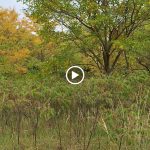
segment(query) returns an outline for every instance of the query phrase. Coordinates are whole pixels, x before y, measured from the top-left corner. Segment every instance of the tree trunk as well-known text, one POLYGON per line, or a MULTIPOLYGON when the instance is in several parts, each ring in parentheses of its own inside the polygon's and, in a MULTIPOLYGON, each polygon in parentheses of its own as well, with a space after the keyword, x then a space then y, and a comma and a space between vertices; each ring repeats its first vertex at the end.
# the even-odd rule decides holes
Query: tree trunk
POLYGON ((104 70, 106 74, 110 74, 110 56, 108 52, 104 50, 103 55, 104 66, 104 70))

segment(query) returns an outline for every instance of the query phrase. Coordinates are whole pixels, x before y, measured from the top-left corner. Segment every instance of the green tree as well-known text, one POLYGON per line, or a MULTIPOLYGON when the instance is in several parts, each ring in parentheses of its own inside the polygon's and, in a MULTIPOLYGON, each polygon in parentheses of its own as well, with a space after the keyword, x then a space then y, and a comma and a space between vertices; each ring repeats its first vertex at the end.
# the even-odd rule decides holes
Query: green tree
POLYGON ((45 27, 44 29, 49 30, 48 26, 52 26, 51 25, 53 21, 57 27, 60 26, 65 28, 65 38, 69 38, 80 50, 83 53, 88 57, 90 57, 96 65, 99 70, 103 70, 106 74, 110 74, 115 68, 117 64, 120 57, 122 56, 126 58, 126 53, 123 46, 119 44, 115 45, 121 40, 132 36, 133 32, 141 26, 150 19, 150 3, 146 0, 123 0, 125 1, 117 0, 92 0, 94 1, 88 0, 58 0, 52 1, 46 0, 42 1, 34 0, 23 0, 29 7, 30 14, 37 19, 37 22, 42 22, 45 27))
POLYGON ((135 54, 136 61, 141 67, 150 73, 150 26, 149 24, 144 26, 139 30, 137 31, 133 37, 132 41, 134 42, 130 42, 133 44, 131 45, 130 43, 131 48, 136 50, 136 56, 135 54))

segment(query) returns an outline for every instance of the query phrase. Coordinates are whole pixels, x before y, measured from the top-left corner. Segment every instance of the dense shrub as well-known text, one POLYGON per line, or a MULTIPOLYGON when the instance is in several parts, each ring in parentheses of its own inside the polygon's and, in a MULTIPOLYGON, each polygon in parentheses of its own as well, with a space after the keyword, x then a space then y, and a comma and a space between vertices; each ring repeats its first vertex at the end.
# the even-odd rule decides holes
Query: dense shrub
MULTIPOLYGON (((140 73, 136 73, 126 76, 101 76, 101 78, 95 78, 85 79, 82 85, 73 86, 67 83, 65 80, 61 79, 46 77, 37 75, 33 76, 27 75, 21 76, 17 76, 17 81, 9 77, 5 77, 1 76, 0 81, 0 95, 1 99, 0 103, 1 119, 0 123, 1 125, 1 131, 3 134, 3 138, 10 138, 6 136, 8 132, 18 139, 13 141, 9 140, 12 147, 17 147, 13 143, 18 142, 19 146, 28 145, 23 143, 29 141, 24 141, 26 136, 33 137, 33 142, 36 147, 39 147, 46 142, 45 150, 50 148, 50 146, 54 149, 59 148, 86 149, 98 149, 98 147, 104 148, 104 147, 116 149, 117 148, 123 148, 127 147, 132 150, 133 145, 138 148, 137 143, 143 148, 148 149, 149 145, 148 142, 150 133, 148 124, 150 100, 150 79, 148 74, 144 72, 140 73), (45 133, 49 141, 45 140, 46 139, 41 140, 42 132, 45 133), (141 138, 144 138, 144 143, 140 142, 141 138)), ((11 150, 11 147, 7 148, 11 150)))

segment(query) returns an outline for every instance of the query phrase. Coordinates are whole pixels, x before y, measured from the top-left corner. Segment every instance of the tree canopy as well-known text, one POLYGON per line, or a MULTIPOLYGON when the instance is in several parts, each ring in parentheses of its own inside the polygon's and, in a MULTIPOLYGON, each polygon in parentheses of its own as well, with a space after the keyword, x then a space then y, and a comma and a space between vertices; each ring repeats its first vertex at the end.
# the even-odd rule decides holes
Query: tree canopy
POLYGON ((149 1, 145 0, 93 0, 57 0, 53 1, 46 0, 42 1, 34 0, 24 0, 23 2, 29 6, 29 14, 36 18, 37 22, 41 22, 44 26, 48 27, 53 23, 58 26, 58 25, 64 27, 66 32, 65 37, 66 38, 68 37, 78 49, 88 57, 90 57, 96 65, 99 70, 104 72, 108 74, 112 72, 116 66, 120 57, 127 58, 126 54, 126 50, 120 43, 120 41, 126 38, 130 38, 135 31, 142 26, 148 22, 150 18, 150 5, 149 1))

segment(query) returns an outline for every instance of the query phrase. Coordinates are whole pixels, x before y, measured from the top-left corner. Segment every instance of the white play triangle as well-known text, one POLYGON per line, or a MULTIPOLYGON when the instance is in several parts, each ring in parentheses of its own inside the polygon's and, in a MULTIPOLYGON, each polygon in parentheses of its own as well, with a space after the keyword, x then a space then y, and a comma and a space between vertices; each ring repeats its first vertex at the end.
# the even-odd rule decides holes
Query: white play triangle
POLYGON ((79 76, 79 74, 75 73, 77 72, 72 71, 72 80, 79 76))

